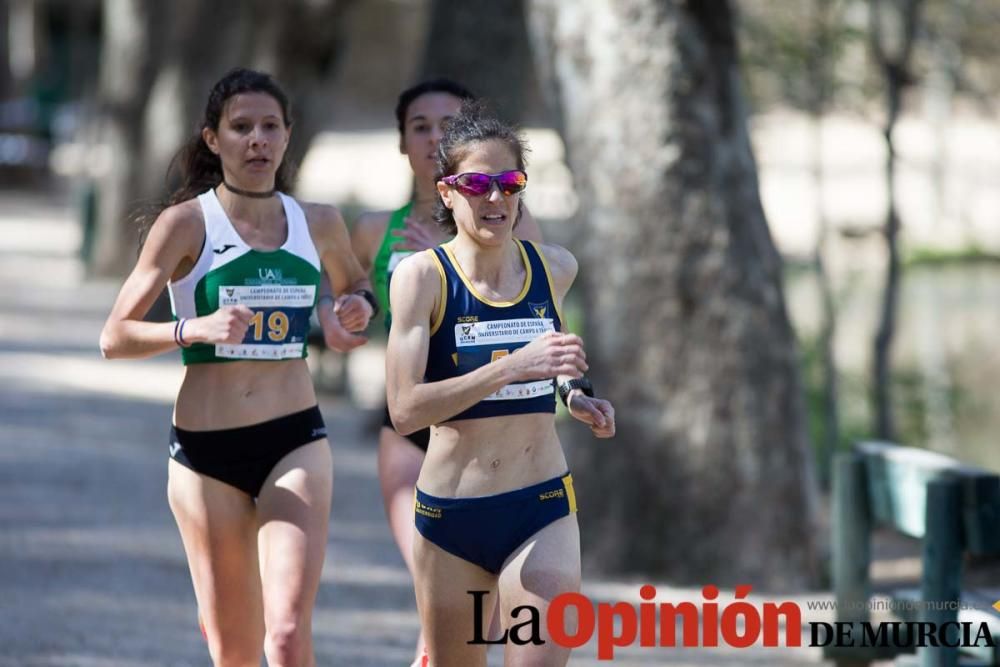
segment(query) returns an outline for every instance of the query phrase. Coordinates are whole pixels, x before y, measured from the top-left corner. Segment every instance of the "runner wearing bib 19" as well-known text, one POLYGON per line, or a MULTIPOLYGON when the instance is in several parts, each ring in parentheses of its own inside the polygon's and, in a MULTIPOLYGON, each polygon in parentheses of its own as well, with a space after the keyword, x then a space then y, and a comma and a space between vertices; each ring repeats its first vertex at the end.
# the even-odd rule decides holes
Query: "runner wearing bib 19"
POLYGON ((287 239, 276 251, 262 251, 249 247, 233 226, 213 189, 197 197, 205 224, 205 245, 193 269, 181 279, 167 283, 175 318, 193 318, 210 315, 222 306, 244 305, 254 312, 243 341, 234 345, 195 342, 181 350, 184 364, 209 363, 241 359, 272 360, 303 358, 307 355, 306 338, 320 280, 320 261, 302 209, 293 198, 278 192, 287 226, 287 239))
POLYGON ((216 665, 259 665, 264 655, 271 665, 313 665, 312 612, 326 550, 332 484, 332 459, 326 431, 305 361, 308 320, 316 301, 321 265, 340 299, 320 306, 318 313, 329 343, 345 349, 364 341, 361 333, 373 313, 369 281, 351 252, 349 236, 339 212, 331 206, 301 204, 283 193, 290 185, 284 160, 291 129, 288 100, 278 84, 266 74, 238 68, 228 73, 211 90, 199 134, 192 138, 178 156, 181 186, 154 217, 137 263, 120 292, 101 334, 101 350, 106 358, 140 358, 180 349, 186 372, 175 404, 168 448, 168 499, 184 545, 209 653, 216 665), (164 323, 145 322, 144 317, 164 287, 168 285, 176 321, 164 323))

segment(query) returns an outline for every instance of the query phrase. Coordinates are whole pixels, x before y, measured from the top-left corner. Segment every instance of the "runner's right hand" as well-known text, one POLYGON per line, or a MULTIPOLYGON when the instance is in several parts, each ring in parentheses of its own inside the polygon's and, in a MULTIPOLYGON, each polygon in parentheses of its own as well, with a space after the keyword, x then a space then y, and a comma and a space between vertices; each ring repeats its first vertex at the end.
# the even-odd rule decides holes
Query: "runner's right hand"
POLYGON ((588 368, 582 340, 578 335, 553 332, 548 332, 535 339, 525 346, 510 354, 507 361, 515 371, 517 381, 525 381, 534 379, 551 378, 561 375, 579 379, 588 368))
POLYGON ((223 306, 210 315, 192 319, 187 323, 184 335, 186 342, 200 342, 212 344, 240 344, 244 338, 254 313, 249 307, 241 304, 233 306, 223 306))

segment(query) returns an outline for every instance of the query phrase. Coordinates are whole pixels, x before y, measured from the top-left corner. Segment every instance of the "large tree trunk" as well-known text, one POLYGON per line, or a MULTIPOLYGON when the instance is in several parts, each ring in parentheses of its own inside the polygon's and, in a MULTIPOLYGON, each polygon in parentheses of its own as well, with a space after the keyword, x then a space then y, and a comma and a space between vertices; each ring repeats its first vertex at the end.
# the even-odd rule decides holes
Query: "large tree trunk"
POLYGON ((421 78, 447 76, 467 85, 475 94, 490 100, 503 118, 516 123, 546 124, 547 116, 536 76, 527 29, 524 0, 466 0, 457 3, 450 0, 431 0, 429 25, 421 78))
POLYGON ((325 2, 307 2, 281 8, 284 18, 277 39, 279 56, 274 71, 287 90, 294 103, 295 126, 288 157, 297 165, 301 162, 313 138, 331 123, 332 109, 337 103, 336 75, 349 37, 344 29, 347 24, 346 14, 355 7, 355 0, 329 0, 325 2))
POLYGON ((607 569, 655 572, 689 583, 747 583, 764 587, 798 586, 812 580, 817 562, 816 492, 797 367, 797 351, 783 299, 780 264, 762 210, 740 87, 730 7, 724 0, 594 0, 585 4, 534 0, 530 16, 543 71, 549 71, 564 114, 567 148, 581 200, 580 277, 585 299, 588 360, 598 392, 616 402, 619 425, 615 441, 580 444, 573 453, 579 477, 585 555, 607 569))
POLYGON ((125 249, 135 247, 138 231, 130 229, 125 220, 125 213, 134 206, 140 194, 141 172, 138 161, 142 144, 142 122, 147 100, 155 78, 155 53, 154 40, 158 35, 155 5, 147 0, 105 0, 103 8, 103 40, 99 81, 99 141, 107 152, 107 165, 98 182, 96 233, 89 270, 96 275, 118 275, 134 262, 135 254, 125 249))

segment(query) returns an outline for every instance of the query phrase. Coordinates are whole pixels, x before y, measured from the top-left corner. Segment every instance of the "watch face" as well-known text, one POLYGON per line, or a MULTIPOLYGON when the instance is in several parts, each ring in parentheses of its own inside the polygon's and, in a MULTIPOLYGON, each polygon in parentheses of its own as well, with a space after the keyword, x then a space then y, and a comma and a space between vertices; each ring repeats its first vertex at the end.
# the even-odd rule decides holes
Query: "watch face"
POLYGON ((569 393, 572 389, 569 382, 564 382, 566 383, 559 384, 558 387, 559 396, 562 401, 565 405, 569 393))
POLYGON ((583 393, 589 397, 593 397, 593 391, 591 382, 586 378, 578 378, 569 380, 559 385, 558 388, 560 397, 564 404, 565 404, 569 394, 573 389, 581 389, 583 393))

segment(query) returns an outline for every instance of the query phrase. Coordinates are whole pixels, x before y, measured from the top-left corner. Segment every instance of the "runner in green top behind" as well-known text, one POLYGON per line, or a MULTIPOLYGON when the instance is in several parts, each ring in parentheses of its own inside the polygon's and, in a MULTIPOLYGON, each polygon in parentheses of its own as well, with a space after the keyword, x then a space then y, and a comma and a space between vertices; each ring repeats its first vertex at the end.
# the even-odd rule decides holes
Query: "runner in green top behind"
MULTIPOLYGON (((447 79, 435 79, 420 83, 401 92, 396 109, 401 153, 407 156, 414 174, 414 198, 399 210, 363 213, 354 224, 351 238, 353 251, 363 268, 370 273, 376 296, 385 315, 387 330, 390 324, 388 288, 393 270, 403 257, 449 240, 450 236, 433 221, 432 214, 438 195, 434 180, 435 160, 444 122, 458 113, 462 101, 474 97, 465 87, 447 79)), ((429 428, 407 436, 399 435, 393 428, 386 409, 379 438, 378 461, 379 478, 387 515, 394 538, 409 569, 413 572, 412 549, 414 529, 414 489, 429 439, 429 428)), ((538 225, 525 208, 514 234, 519 238, 538 241, 542 240, 538 225)), ((422 633, 417 644, 418 666, 424 643, 422 633)))
POLYGON ((391 213, 387 221, 383 220, 384 212, 378 212, 362 214, 355 225, 352 245, 355 252, 363 252, 370 249, 358 247, 358 243, 367 242, 367 236, 362 240, 362 233, 376 232, 381 230, 381 240, 370 266, 366 263, 364 268, 369 268, 375 291, 380 307, 385 314, 385 327, 387 332, 391 325, 391 315, 389 307, 388 290, 391 273, 400 260, 415 251, 403 246, 401 235, 406 231, 409 218, 415 204, 411 202, 391 213), (366 232, 362 230, 365 225, 372 228, 366 232))

